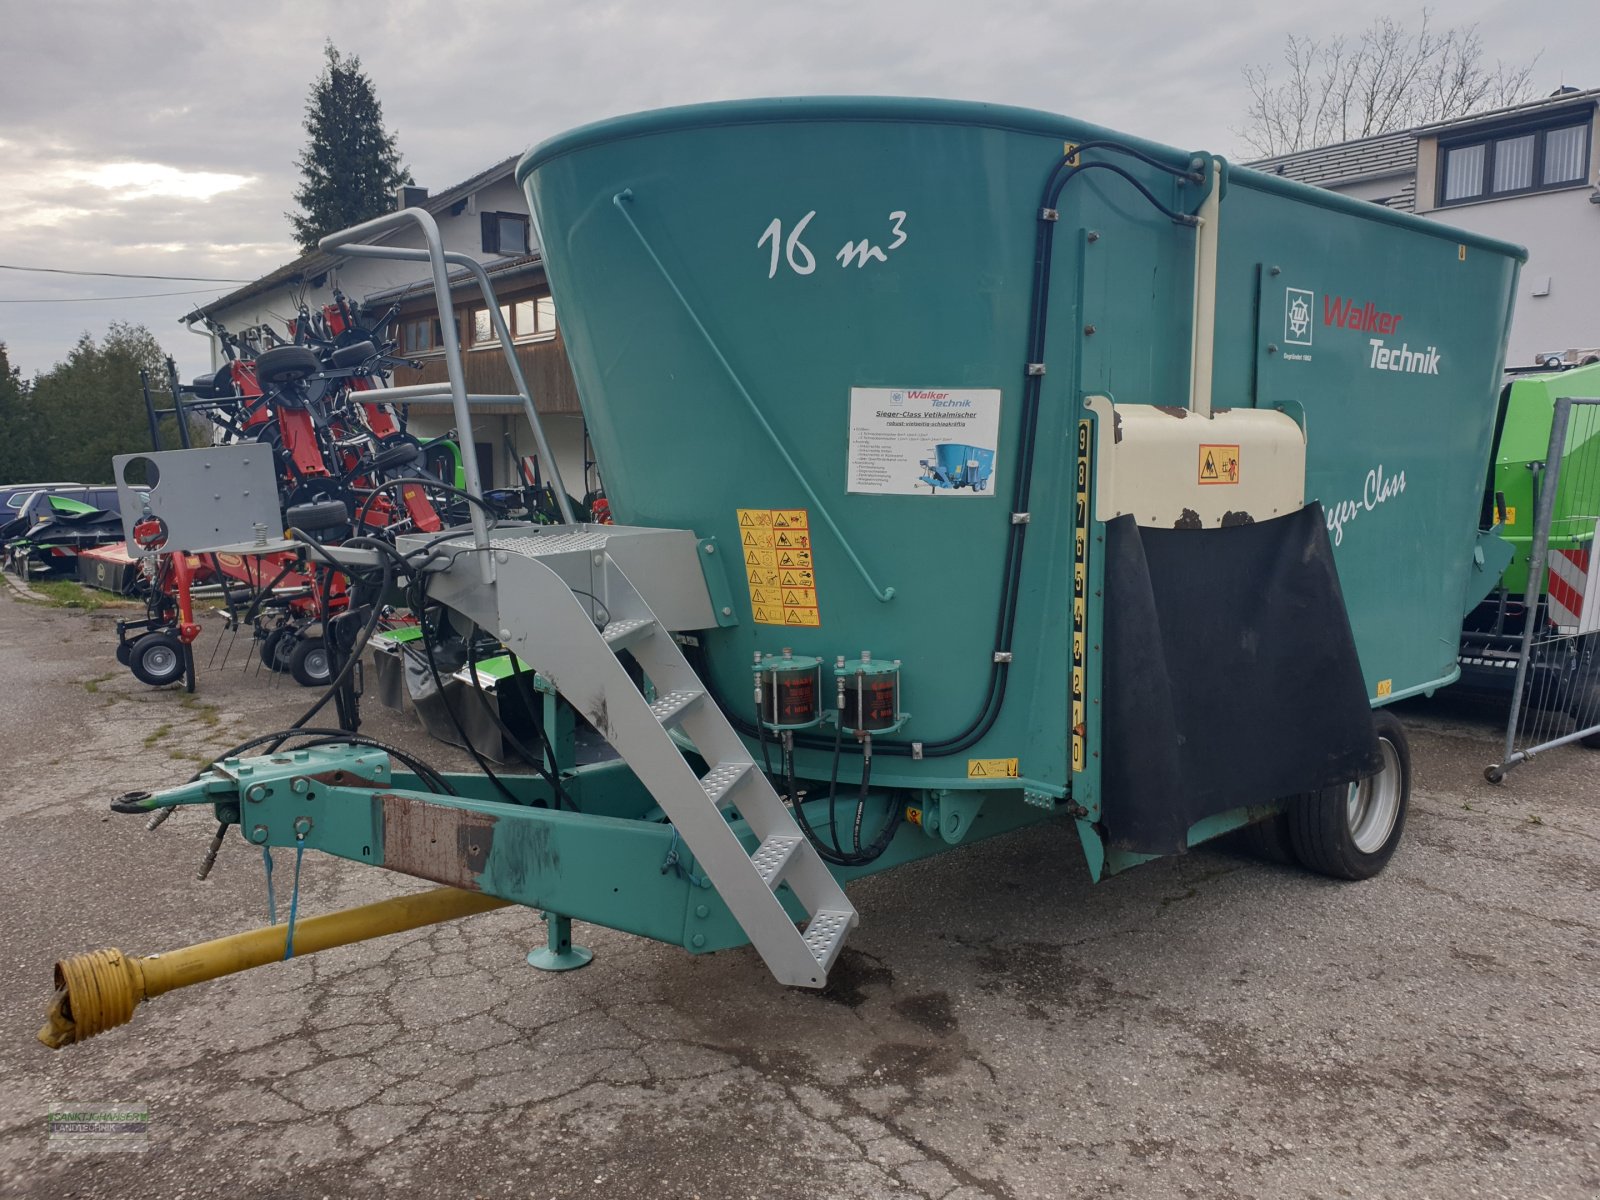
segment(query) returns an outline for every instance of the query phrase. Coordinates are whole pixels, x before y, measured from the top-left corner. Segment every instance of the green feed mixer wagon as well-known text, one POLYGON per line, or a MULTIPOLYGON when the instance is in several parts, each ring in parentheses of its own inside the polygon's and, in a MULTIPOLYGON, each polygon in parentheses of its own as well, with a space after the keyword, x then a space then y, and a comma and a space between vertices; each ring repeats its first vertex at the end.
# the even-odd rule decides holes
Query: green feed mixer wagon
MULTIPOLYGON (((1453 681, 1462 616, 1491 586, 1473 567, 1518 248, 1045 112, 946 101, 817 98, 713 104, 612 119, 547 141, 520 162, 574 373, 618 525, 506 526, 475 510, 473 526, 360 555, 308 547, 407 588, 428 647, 478 634, 512 654, 540 719, 533 775, 444 775, 356 738, 242 750, 173 790, 118 800, 131 813, 200 804, 251 844, 322 852, 437 882, 440 891, 298 922, 295 953, 512 903, 549 913, 552 938, 536 965, 578 966, 573 917, 708 953, 750 943, 782 984, 820 988, 859 915, 844 890, 850 879, 1049 821, 1073 823, 1095 878, 1260 824, 1312 871, 1357 880, 1381 870, 1402 835, 1410 782, 1404 735, 1382 705, 1453 681), (589 762, 573 731, 598 734, 615 752, 589 762)), ((285 955, 279 926, 144 960, 105 950, 62 961, 47 1043, 66 1044, 124 1020, 143 997, 285 955)), ((329 252, 379 254, 362 237, 421 214, 409 209, 323 241, 329 252)), ((431 236, 435 287, 448 291, 436 230, 431 236)), ((465 429, 471 401, 458 380, 451 395, 465 429)))

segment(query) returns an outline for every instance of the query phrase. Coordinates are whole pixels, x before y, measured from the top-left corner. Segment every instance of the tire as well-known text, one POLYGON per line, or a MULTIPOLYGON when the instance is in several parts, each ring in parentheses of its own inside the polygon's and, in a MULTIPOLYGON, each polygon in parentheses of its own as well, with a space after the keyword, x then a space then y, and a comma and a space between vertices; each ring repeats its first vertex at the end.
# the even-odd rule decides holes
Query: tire
POLYGON ((322 638, 298 640, 288 659, 288 668, 296 682, 306 687, 322 687, 327 685, 332 676, 328 654, 322 638))
POLYGON ((295 636, 292 630, 287 628, 279 628, 268 634, 259 646, 258 653, 263 664, 275 672, 282 672, 288 669, 290 656, 294 649, 295 636))
POLYGON ((130 653, 128 666, 137 679, 151 687, 161 687, 177 682, 184 677, 186 669, 186 657, 183 644, 173 633, 154 631, 136 640, 130 653))
POLYGON ((122 667, 129 667, 133 643, 127 640, 119 640, 115 653, 117 661, 122 667))
POLYGON ((1402 839, 1409 803, 1411 776, 1409 749, 1402 725, 1392 714, 1380 711, 1373 718, 1383 760, 1381 771, 1371 778, 1295 798, 1288 807, 1290 845, 1302 865, 1312 872, 1343 880, 1365 880, 1378 874, 1386 865, 1402 839))
POLYGON ((319 372, 323 367, 316 353, 304 346, 294 345, 285 345, 271 348, 262 353, 256 360, 257 377, 264 385, 281 386, 299 381, 319 372))

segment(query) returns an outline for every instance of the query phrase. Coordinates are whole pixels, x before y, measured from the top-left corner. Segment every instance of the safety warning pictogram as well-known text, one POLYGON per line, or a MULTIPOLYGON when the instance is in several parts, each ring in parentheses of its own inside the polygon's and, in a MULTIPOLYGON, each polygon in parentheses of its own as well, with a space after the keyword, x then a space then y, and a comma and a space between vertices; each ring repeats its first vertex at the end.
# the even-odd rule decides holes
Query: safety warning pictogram
POLYGON ((1238 484, 1240 477, 1240 447, 1236 444, 1203 444, 1199 446, 1198 471, 1198 482, 1203 485, 1227 485, 1238 484))
POLYGON ((967 766, 967 778, 972 779, 1016 779, 1019 775, 1019 760, 1015 758, 1000 758, 998 759, 969 759, 967 766))
POLYGON ((819 606, 812 560, 808 512, 803 509, 738 509, 737 516, 747 584, 749 588, 753 620, 757 623, 799 627, 820 627, 819 606))

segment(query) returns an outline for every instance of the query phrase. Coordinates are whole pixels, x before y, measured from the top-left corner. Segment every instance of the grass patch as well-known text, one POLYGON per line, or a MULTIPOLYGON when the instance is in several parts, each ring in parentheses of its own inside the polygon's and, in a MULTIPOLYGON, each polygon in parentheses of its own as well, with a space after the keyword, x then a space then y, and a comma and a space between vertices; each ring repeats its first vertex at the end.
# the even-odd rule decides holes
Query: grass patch
POLYGON ((110 672, 85 681, 83 686, 89 694, 98 694, 101 685, 117 677, 120 672, 110 672))
POLYGON ((109 605, 127 603, 113 598, 108 594, 89 589, 74 581, 68 580, 30 581, 29 586, 51 607, 74 609, 87 612, 95 611, 109 605))
POLYGON ((171 733, 173 726, 169 723, 163 723, 144 738, 143 743, 146 748, 152 747, 158 742, 171 733))
POLYGON ((216 706, 207 703, 194 694, 186 693, 180 700, 181 707, 190 711, 198 722, 207 726, 215 726, 219 723, 220 719, 216 706))

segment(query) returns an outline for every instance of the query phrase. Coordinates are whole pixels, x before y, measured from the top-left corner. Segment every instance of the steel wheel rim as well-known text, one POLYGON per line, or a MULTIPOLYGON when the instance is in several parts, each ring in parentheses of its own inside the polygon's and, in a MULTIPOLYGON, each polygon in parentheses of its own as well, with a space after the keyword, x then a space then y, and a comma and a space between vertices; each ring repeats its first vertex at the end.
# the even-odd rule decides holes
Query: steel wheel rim
POLYGON ((1357 849, 1365 855, 1380 851, 1392 834, 1399 815, 1401 788, 1401 774, 1398 753, 1390 740, 1380 738, 1383 766, 1377 774, 1351 785, 1348 792, 1346 815, 1349 832, 1357 849))
POLYGON ((326 679, 330 674, 329 662, 326 650, 320 648, 308 652, 303 660, 303 666, 307 674, 314 679, 321 681, 326 679))
POLYGON ((273 668, 280 671, 287 669, 289 661, 293 654, 294 646, 294 638, 290 635, 286 633, 276 635, 276 641, 271 644, 270 648, 273 668))
POLYGON ((176 670, 178 663, 177 653, 169 646, 165 644, 147 648, 142 657, 141 662, 146 671, 155 676, 164 676, 176 670))

